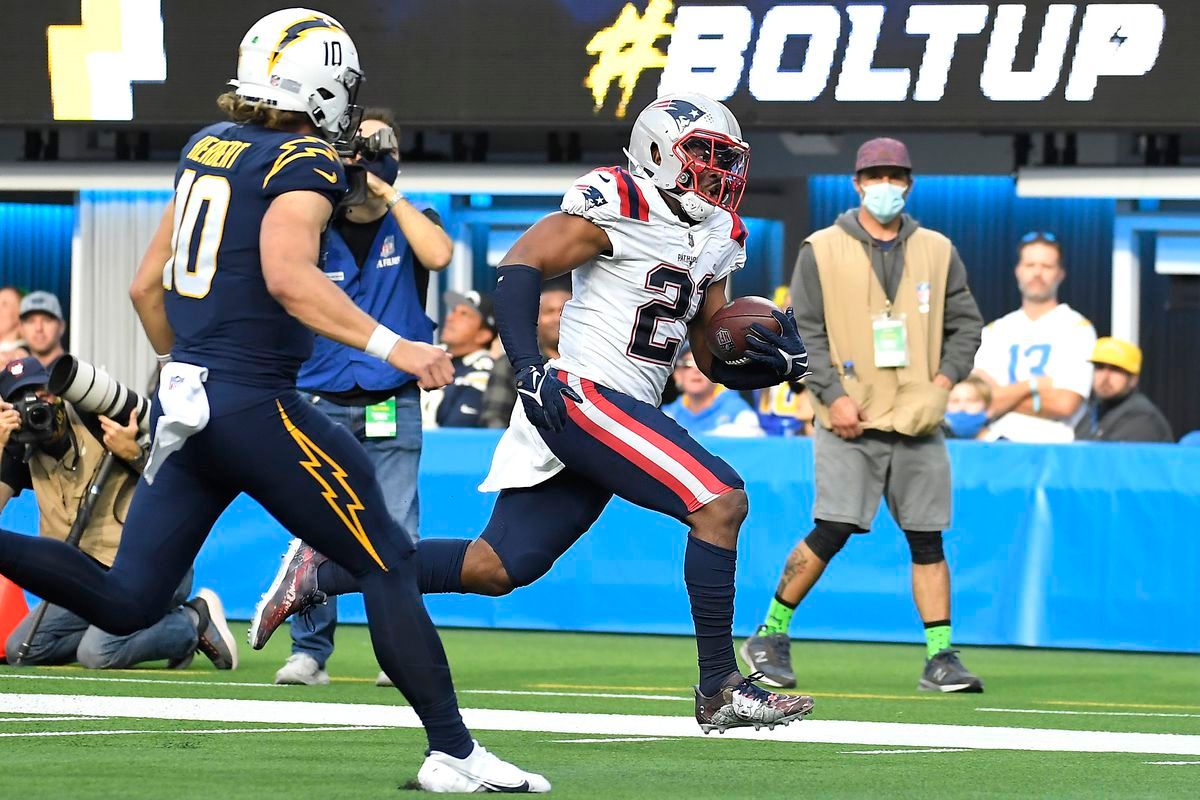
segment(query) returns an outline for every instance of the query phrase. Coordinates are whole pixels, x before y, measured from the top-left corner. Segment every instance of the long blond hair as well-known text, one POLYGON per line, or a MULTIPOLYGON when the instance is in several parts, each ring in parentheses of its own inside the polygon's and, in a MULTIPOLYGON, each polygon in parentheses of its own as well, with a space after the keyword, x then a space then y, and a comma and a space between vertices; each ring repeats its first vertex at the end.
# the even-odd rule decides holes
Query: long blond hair
POLYGON ((281 110, 260 102, 250 101, 238 95, 233 91, 227 91, 217 97, 217 104, 230 121, 241 124, 259 124, 269 128, 281 130, 293 130, 309 122, 307 115, 302 112, 281 110))

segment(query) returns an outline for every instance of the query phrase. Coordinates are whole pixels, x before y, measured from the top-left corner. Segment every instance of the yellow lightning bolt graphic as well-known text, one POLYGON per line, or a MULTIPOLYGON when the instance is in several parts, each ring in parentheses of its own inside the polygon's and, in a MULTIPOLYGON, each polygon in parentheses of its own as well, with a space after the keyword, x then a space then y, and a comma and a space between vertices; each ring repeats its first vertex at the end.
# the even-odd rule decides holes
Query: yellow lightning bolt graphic
POLYGON ((322 488, 322 496, 354 537, 383 570, 387 570, 367 535, 357 513, 365 508, 357 495, 346 481, 347 472, 305 434, 296 427, 284 410, 280 402, 276 401, 278 411, 286 429, 304 453, 306 459, 299 462, 322 488), (332 481, 325 477, 326 470, 332 481), (336 489, 333 480, 337 483, 336 489))
POLYGON ((166 71, 160 3, 156 0, 80 0, 80 25, 52 25, 47 27, 48 62, 54 118, 60 120, 133 119, 131 81, 165 81, 166 71))
MULTIPOLYGON (((272 167, 264 178, 262 187, 265 188, 272 177, 289 164, 297 159, 323 157, 334 163, 339 162, 336 153, 328 143, 316 137, 309 136, 293 140, 280 145, 280 152, 272 167)), ((330 181, 329 174, 314 167, 314 170, 330 181)), ((336 174, 330 182, 336 183, 336 174)))
POLYGON ((644 16, 639 14, 632 3, 625 4, 614 24, 597 32, 586 46, 587 53, 599 56, 583 83, 592 92, 596 112, 602 107, 614 79, 622 91, 616 113, 617 118, 623 118, 642 70, 666 67, 667 56, 654 45, 657 39, 672 33, 674 27, 665 20, 674 7, 672 0, 649 0, 644 16))

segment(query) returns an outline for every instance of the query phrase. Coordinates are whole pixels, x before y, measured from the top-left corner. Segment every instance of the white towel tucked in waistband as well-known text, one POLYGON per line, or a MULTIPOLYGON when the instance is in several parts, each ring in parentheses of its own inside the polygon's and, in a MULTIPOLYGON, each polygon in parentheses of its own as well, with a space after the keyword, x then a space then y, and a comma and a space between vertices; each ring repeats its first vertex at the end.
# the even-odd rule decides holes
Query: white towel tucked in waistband
POLYGON ((203 384, 208 374, 207 368, 180 362, 170 362, 161 370, 158 395, 163 412, 156 425, 153 445, 143 475, 148 484, 153 482, 156 472, 170 454, 181 448, 188 438, 204 429, 208 422, 210 412, 208 400, 203 384))

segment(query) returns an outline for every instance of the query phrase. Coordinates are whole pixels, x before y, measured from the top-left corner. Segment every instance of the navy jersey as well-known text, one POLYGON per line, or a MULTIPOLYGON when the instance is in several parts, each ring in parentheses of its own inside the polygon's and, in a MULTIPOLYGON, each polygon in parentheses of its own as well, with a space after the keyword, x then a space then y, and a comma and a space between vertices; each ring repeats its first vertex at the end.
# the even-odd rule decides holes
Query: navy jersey
POLYGON ((173 358, 208 368, 213 379, 266 388, 293 387, 299 367, 313 351, 313 334, 280 306, 267 290, 261 266, 259 240, 262 220, 273 197, 299 189, 321 192, 336 204, 347 188, 342 165, 331 145, 320 138, 224 121, 197 131, 185 146, 175 178, 173 256, 164 268, 165 310, 175 336, 173 358))

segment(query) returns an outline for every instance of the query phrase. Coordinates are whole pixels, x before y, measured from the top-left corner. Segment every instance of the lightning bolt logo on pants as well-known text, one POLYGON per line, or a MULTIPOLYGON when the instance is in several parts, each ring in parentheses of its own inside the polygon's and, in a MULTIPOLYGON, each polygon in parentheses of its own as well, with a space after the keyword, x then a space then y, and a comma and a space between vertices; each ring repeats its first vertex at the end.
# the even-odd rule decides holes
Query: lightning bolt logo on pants
POLYGON ((383 571, 387 569, 368 537, 357 512, 365 508, 355 492, 346 481, 347 472, 294 424, 284 410, 278 399, 276 405, 286 429, 307 457, 299 462, 323 489, 322 496, 345 526, 383 571))

